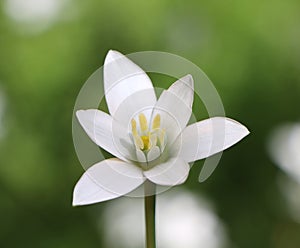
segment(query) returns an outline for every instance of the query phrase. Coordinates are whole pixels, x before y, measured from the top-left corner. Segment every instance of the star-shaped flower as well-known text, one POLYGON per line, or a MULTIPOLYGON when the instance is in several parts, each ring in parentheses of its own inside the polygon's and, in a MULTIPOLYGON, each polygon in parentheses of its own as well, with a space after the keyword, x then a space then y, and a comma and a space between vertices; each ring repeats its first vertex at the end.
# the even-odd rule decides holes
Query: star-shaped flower
POLYGON ((191 75, 185 76, 174 83, 157 98, 151 80, 142 69, 122 54, 116 51, 109 51, 106 57, 104 65, 104 83, 105 97, 110 114, 96 109, 80 110, 75 113, 81 125, 90 138, 99 146, 116 157, 99 162, 89 168, 80 179, 74 189, 73 205, 85 205, 104 201, 119 197, 133 191, 148 180, 157 185, 170 186, 182 184, 188 177, 191 162, 208 157, 224 150, 238 142, 249 133, 246 127, 231 119, 222 117, 214 117, 186 126, 192 114, 192 108, 194 93, 193 79, 191 75))

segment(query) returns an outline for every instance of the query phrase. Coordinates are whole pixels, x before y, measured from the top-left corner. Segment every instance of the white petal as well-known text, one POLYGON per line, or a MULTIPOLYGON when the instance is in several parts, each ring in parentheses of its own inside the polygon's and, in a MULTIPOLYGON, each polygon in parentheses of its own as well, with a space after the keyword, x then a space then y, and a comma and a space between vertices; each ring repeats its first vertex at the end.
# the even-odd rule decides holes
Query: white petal
POLYGON ((99 146, 107 151, 113 155, 125 161, 126 154, 128 156, 130 155, 124 153, 124 148, 122 153, 120 147, 116 146, 117 137, 113 130, 124 130, 119 124, 117 128, 117 125, 115 121, 114 123, 112 117, 104 112, 94 109, 87 110, 80 110, 75 113, 81 125, 90 138, 99 146))
POLYGON ((172 143, 179 133, 181 133, 187 124, 190 118, 192 112, 193 94, 194 96, 193 85, 193 79, 191 75, 188 75, 180 79, 170 86, 168 90, 163 92, 157 102, 154 108, 153 115, 151 116, 156 116, 156 114, 161 114, 161 127, 165 129, 167 133, 168 143, 172 143))
POLYGON ((184 159, 185 161, 190 162, 211 156, 228 148, 236 143, 250 133, 247 128, 238 122, 228 118, 219 117, 215 117, 206 120, 195 123, 189 126, 183 131, 182 136, 182 140, 181 149, 179 152, 178 156, 184 159))
POLYGON ((73 206, 84 205, 101 202, 119 197, 128 193, 135 189, 142 184, 145 180, 141 170, 137 167, 131 164, 122 161, 117 159, 109 159, 98 163, 89 168, 82 176, 76 185, 74 189, 73 196, 73 206))
POLYGON ((145 155, 142 151, 137 149, 136 151, 137 161, 141 163, 143 163, 147 162, 145 155))
POLYGON ((104 84, 105 94, 106 100, 110 114, 114 116, 115 113, 124 100, 131 96, 131 95, 140 91, 147 90, 147 96, 144 102, 144 106, 154 105, 156 101, 156 97, 151 80, 143 70, 138 66, 126 57, 119 52, 110 50, 107 55, 104 64, 104 84))
POLYGON ((170 160, 164 163, 156 165, 151 169, 147 171, 144 172, 144 175, 151 181, 156 184, 166 186, 172 186, 181 184, 185 182, 188 176, 190 167, 189 167, 188 163, 183 160, 180 158, 171 158, 170 160))
POLYGON ((194 84, 193 77, 189 74, 185 76, 178 80, 174 83, 168 88, 168 91, 174 94, 179 98, 180 98, 185 105, 191 108, 192 108, 193 101, 194 97, 194 84))
POLYGON ((119 106, 117 110, 114 112, 113 116, 114 120, 118 121, 120 123, 125 127, 127 127, 131 121, 132 118, 138 118, 138 114, 143 113, 146 117, 146 118, 149 123, 154 105, 152 97, 152 89, 148 89, 146 90, 142 90, 132 94, 131 96, 126 98, 119 106))
POLYGON ((147 161, 149 162, 154 160, 160 156, 160 150, 158 146, 153 146, 155 147, 152 147, 149 151, 147 155, 147 161))

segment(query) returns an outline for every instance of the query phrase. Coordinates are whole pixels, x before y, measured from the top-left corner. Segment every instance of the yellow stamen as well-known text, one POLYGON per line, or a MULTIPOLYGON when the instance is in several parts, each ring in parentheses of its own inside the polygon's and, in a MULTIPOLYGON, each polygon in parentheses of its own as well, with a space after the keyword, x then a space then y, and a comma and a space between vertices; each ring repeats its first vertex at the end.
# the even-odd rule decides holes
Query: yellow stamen
POLYGON ((140 114, 139 115, 139 119, 141 131, 144 132, 148 130, 148 126, 146 116, 142 113, 140 114))
POLYGON ((143 146, 142 150, 149 150, 151 147, 151 142, 149 138, 149 136, 148 136, 144 135, 146 136, 141 136, 141 138, 143 142, 143 146))
POLYGON ((144 148, 144 144, 142 139, 141 138, 138 134, 137 128, 137 124, 135 120, 136 119, 132 119, 131 121, 132 133, 134 140, 134 142, 136 146, 138 149, 142 149, 144 148))
POLYGON ((132 118, 131 123, 132 129, 132 133, 134 136, 138 135, 137 132, 137 124, 134 118, 133 120, 132 118))
POLYGON ((165 130, 160 128, 161 120, 160 114, 156 114, 152 121, 152 127, 150 131, 149 129, 146 116, 142 113, 138 115, 138 119, 139 123, 133 118, 132 120, 131 118, 131 124, 132 134, 134 142, 136 149, 140 150, 144 152, 147 152, 155 146, 159 146, 160 149, 163 149, 165 140, 165 130))
POLYGON ((160 128, 160 115, 158 114, 154 117, 152 125, 152 129, 156 129, 160 128))

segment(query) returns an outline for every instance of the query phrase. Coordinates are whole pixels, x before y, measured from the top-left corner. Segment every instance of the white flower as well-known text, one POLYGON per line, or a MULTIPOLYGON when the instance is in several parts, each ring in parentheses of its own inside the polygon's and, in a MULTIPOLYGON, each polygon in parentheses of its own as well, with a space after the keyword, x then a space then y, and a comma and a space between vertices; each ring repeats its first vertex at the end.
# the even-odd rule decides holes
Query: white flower
POLYGON ((246 127, 231 119, 220 117, 215 117, 186 126, 191 116, 194 92, 193 79, 191 75, 185 76, 174 83, 157 98, 151 81, 144 71, 121 53, 114 51, 109 51, 106 57, 104 65, 104 84, 105 96, 110 115, 96 109, 80 110, 75 113, 81 125, 88 135, 96 144, 116 157, 112 159, 107 159, 92 166, 86 171, 75 186, 73 198, 73 205, 83 205, 95 203, 119 197, 128 193, 137 188, 147 180, 159 185, 170 186, 179 185, 186 181, 190 168, 189 163, 207 157, 224 150, 239 141, 249 133, 246 127))

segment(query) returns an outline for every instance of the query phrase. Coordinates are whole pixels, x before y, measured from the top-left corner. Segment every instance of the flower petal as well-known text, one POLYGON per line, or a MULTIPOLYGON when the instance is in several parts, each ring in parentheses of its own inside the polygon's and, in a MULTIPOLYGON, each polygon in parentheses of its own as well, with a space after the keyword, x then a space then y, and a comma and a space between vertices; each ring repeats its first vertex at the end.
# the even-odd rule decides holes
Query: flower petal
POLYGON ((144 174, 147 178, 148 179, 154 183, 160 185, 168 186, 172 186, 181 184, 185 182, 188 176, 190 167, 189 167, 188 163, 183 160, 182 159, 177 157, 178 158, 172 158, 166 162, 155 166, 151 169, 147 171, 144 172, 144 174))
POLYGON ((155 147, 152 147, 149 151, 147 155, 147 161, 150 162, 154 160, 159 157, 161 153, 160 154, 160 150, 158 146, 153 146, 155 147))
POLYGON ((194 84, 193 77, 189 74, 185 76, 178 80, 174 83, 168 88, 168 91, 174 94, 179 98, 180 98, 185 105, 191 108, 192 108, 193 101, 194 95, 194 84))
POLYGON ((141 163, 146 163, 147 161, 144 153, 140 150, 136 150, 136 153, 137 161, 141 163))
MULTIPOLYGON (((119 105, 118 109, 114 112, 113 119, 117 121, 125 127, 127 127, 130 122, 131 124, 131 120, 134 118, 138 119, 138 114, 139 114, 143 113, 145 116, 147 121, 149 122, 152 112, 155 103, 153 103, 152 98, 152 92, 151 88, 146 90, 142 90, 134 93, 129 97, 128 97, 119 105)), ((130 133, 131 131, 131 126, 130 128, 130 133)))
POLYGON ((236 121, 228 118, 220 117, 214 117, 206 120, 195 123, 189 126, 183 131, 181 139, 182 144, 178 156, 184 159, 185 161, 190 162, 211 156, 228 148, 236 143, 249 134, 248 129, 244 126, 236 121))
POLYGON ((156 116, 157 114, 161 114, 161 128, 166 129, 169 144, 173 142, 174 138, 175 138, 180 134, 187 124, 190 118, 192 112, 193 94, 194 96, 193 83, 193 79, 191 75, 188 75, 178 80, 169 87, 169 89, 163 92, 155 105, 154 110, 152 116, 156 116))
POLYGON ((91 167, 85 172, 77 183, 74 189, 73 196, 73 206, 91 204, 100 202, 116 198, 126 194, 132 191, 142 184, 145 180, 141 169, 133 165, 117 159, 110 159, 99 162, 91 167))
POLYGON ((129 97, 133 94, 137 92, 147 90, 147 97, 145 98, 144 105, 146 106, 150 105, 154 106, 156 101, 156 97, 151 80, 143 70, 125 56, 118 52, 110 50, 107 55, 105 59, 104 66, 104 85, 106 101, 110 113, 113 117, 116 111, 125 99, 129 97))
MULTIPOLYGON (((122 128, 119 124, 117 128, 117 122, 113 121, 112 117, 104 112, 94 109, 89 109, 87 110, 80 110, 75 113, 81 125, 85 131, 92 140, 94 142, 99 146, 107 151, 113 155, 123 160, 127 160, 125 158, 130 156, 125 153, 123 148, 122 154, 116 145, 116 140, 117 138, 113 131, 118 129, 121 133, 122 128)), ((124 139, 125 135, 121 138, 124 139)))

